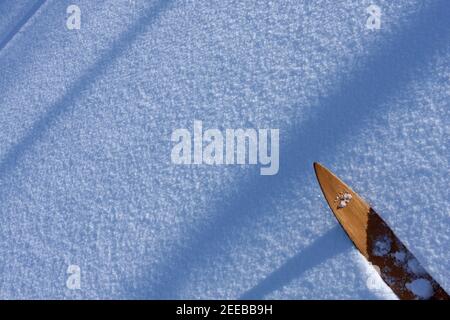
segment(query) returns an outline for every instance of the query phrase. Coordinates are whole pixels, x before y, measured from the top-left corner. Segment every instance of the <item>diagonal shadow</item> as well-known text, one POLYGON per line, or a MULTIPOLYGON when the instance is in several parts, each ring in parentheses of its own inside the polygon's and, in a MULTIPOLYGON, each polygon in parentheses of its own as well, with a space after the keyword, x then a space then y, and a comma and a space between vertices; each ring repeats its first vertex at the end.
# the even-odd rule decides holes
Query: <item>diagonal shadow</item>
POLYGON ((281 141, 280 152, 280 172, 275 176, 260 177, 256 174, 247 181, 243 182, 232 195, 216 203, 217 218, 206 226, 195 232, 179 249, 172 253, 160 267, 162 276, 156 283, 151 284, 143 278, 138 288, 129 288, 129 294, 142 298, 152 298, 156 299, 175 298, 192 270, 200 268, 204 258, 218 254, 220 246, 231 232, 242 231, 254 220, 258 219, 264 208, 270 206, 271 201, 276 201, 276 195, 281 194, 286 198, 295 194, 288 186, 290 179, 297 177, 305 179, 312 175, 312 163, 335 151, 344 137, 354 134, 364 127, 364 121, 384 111, 379 107, 412 79, 415 70, 426 63, 427 59, 441 50, 448 48, 450 24, 447 14, 450 3, 444 0, 432 2, 426 10, 419 11, 413 23, 389 39, 385 46, 368 58, 367 62, 344 80, 339 91, 322 99, 310 119, 289 131, 280 134, 291 137, 289 141, 281 141))
POLYGON ((287 261, 279 268, 271 273, 254 287, 243 294, 240 298, 245 300, 258 299, 262 299, 268 294, 276 290, 281 288, 300 276, 306 271, 322 263, 338 254, 351 248, 353 243, 345 236, 340 226, 334 226, 334 227, 312 243, 312 244, 287 261))
POLYGON ((154 22, 164 10, 166 10, 173 1, 171 0, 158 0, 155 5, 150 7, 127 31, 122 33, 118 39, 114 41, 110 49, 76 81, 68 90, 66 94, 59 99, 35 122, 22 139, 7 152, 0 163, 0 173, 3 177, 13 171, 19 161, 30 147, 40 140, 47 131, 55 122, 59 118, 73 107, 80 93, 87 88, 98 78, 104 75, 107 69, 129 46, 146 27, 154 22))
POLYGON ((47 0, 37 0, 31 7, 22 17, 10 30, 2 40, 0 37, 0 51, 4 49, 6 46, 15 36, 22 28, 34 15, 42 6, 46 1, 47 0))

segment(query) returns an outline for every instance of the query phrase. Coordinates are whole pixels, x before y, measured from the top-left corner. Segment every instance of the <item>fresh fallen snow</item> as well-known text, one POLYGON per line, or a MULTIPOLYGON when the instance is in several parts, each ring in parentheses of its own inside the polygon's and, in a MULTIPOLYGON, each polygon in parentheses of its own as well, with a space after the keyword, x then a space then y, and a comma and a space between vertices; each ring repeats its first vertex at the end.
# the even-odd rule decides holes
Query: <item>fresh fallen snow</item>
POLYGON ((413 258, 411 259, 409 259, 407 263, 407 269, 409 272, 414 274, 418 276, 422 275, 426 272, 417 260, 418 259, 413 258))
POLYGON ((406 284, 406 287, 414 293, 417 297, 422 299, 426 299, 430 298, 433 294, 434 290, 431 284, 428 280, 421 278, 420 278, 406 284))
MULTIPOLYGON (((107 2, 78 0, 82 13, 81 31, 65 30, 65 10, 71 1, 46 1, 0 52, 0 297, 5 299, 28 298, 160 298, 389 299, 396 298, 348 239, 328 208, 315 178, 312 163, 318 160, 336 173, 376 209, 420 262, 446 290, 450 290, 449 133, 450 54, 448 1, 376 1, 382 10, 381 30, 367 30, 365 10, 373 1, 311 1, 145 0, 107 2), (174 129, 191 127, 194 120, 201 120, 205 128, 280 128, 280 170, 276 176, 260 176, 257 166, 177 166, 170 164, 171 134, 174 129), (81 267, 81 289, 69 290, 66 286, 68 265, 81 267)), ((0 2, 0 39, 28 9, 31 2, 0 2)), ((429 294, 422 282, 412 284, 422 297, 429 294)))
POLYGON ((343 200, 342 199, 339 203, 338 207, 341 208, 343 208, 347 206, 347 201, 343 200))
POLYGON ((365 286, 374 294, 373 298, 393 300, 397 300, 398 298, 386 284, 383 280, 380 275, 380 270, 378 266, 368 263, 366 259, 359 253, 355 253, 354 256, 357 266, 358 266, 357 270, 363 274, 366 278, 365 286))
POLYGON ((392 242, 391 239, 385 236, 376 240, 375 241, 373 245, 372 252, 375 256, 384 256, 388 254, 391 250, 391 246, 392 242))
POLYGON ((349 193, 346 192, 342 194, 337 196, 336 201, 339 201, 338 208, 345 208, 348 204, 352 198, 352 195, 349 193))
POLYGON ((403 264, 405 262, 406 258, 407 255, 405 251, 398 251, 394 253, 393 254, 396 261, 396 263, 403 264))

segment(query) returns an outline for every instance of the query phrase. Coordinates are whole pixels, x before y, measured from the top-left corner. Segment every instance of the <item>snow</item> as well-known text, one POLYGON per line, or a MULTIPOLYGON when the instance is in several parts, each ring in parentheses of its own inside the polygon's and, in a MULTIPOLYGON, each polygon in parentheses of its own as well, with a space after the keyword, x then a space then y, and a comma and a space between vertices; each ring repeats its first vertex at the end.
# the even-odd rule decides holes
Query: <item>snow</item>
POLYGON ((392 242, 391 239, 386 236, 376 240, 373 245, 372 252, 375 256, 383 256, 388 254, 391 250, 391 246, 392 242))
POLYGON ((405 263, 406 257, 407 256, 405 251, 399 251, 394 253, 393 254, 396 261, 396 263, 401 264, 405 263))
POLYGON ((407 268, 409 272, 414 274, 418 276, 425 274, 426 272, 417 260, 418 259, 413 258, 411 259, 409 259, 407 263, 407 268))
POLYGON ((398 300, 397 296, 396 296, 385 282, 384 282, 379 274, 381 273, 379 267, 370 263, 359 253, 354 254, 358 269, 366 278, 366 287, 374 294, 374 298, 388 300, 398 300))
POLYGON ((420 278, 406 284, 406 287, 410 290, 418 297, 422 299, 426 299, 430 298, 433 294, 433 289, 431 284, 428 280, 421 278, 420 278))
MULTIPOLYGON (((367 8, 373 1, 272 2, 247 0, 76 1, 82 12, 81 31, 65 29, 66 8, 73 1, 0 1, 0 257, 0 298, 101 299, 161 298, 386 299, 395 298, 364 258, 357 252, 329 210, 315 178, 312 163, 317 160, 332 170, 373 206, 423 266, 448 292, 450 288, 449 136, 450 132, 450 38, 449 1, 424 2, 419 0, 375 1, 382 11, 380 30, 366 29, 367 8), (171 133, 178 128, 191 128, 195 119, 202 121, 204 128, 280 128, 279 174, 261 177, 257 166, 219 165, 175 165, 170 162, 171 133), (80 289, 67 289, 68 266, 79 266, 81 273, 80 289)), ((421 298, 430 293, 422 281, 409 284, 421 298)))
POLYGON ((341 194, 336 197, 336 201, 339 201, 338 208, 345 208, 348 204, 352 198, 352 195, 346 192, 341 194))
POLYGON ((343 208, 347 206, 347 201, 343 200, 342 199, 339 203, 339 207, 338 205, 339 208, 343 208))

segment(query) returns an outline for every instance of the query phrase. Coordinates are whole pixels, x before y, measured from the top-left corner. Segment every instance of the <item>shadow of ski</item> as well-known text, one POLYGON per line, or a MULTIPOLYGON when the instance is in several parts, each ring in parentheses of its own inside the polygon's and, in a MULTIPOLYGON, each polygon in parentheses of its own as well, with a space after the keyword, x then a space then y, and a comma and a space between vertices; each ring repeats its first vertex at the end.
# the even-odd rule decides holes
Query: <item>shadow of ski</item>
POLYGON ((350 249, 352 245, 349 239, 343 237, 343 229, 339 226, 335 226, 313 242, 312 244, 287 261, 280 267, 271 273, 254 287, 243 294, 239 299, 247 300, 262 299, 267 295, 279 289, 288 284, 293 280, 299 277, 305 272, 333 257, 340 253, 344 252, 350 249))
MULTIPOLYGON (((110 49, 92 66, 70 87, 65 95, 59 99, 39 118, 27 132, 24 137, 7 152, 0 162, 0 179, 3 180, 5 176, 13 172, 18 162, 23 156, 36 142, 40 140, 43 136, 55 122, 72 108, 79 97, 79 93, 87 89, 95 80, 104 75, 109 66, 119 57, 123 54, 128 47, 148 25, 151 25, 159 16, 162 12, 168 8, 172 1, 160 0, 153 6, 134 23, 131 28, 122 34, 114 42, 110 49)), ((0 200, 4 197, 0 189, 0 200)))
POLYGON ((9 31, 4 37, 0 38, 0 51, 2 51, 7 45, 23 27, 35 14, 42 6, 46 1, 47 0, 39 0, 35 2, 31 7, 22 17, 9 31))

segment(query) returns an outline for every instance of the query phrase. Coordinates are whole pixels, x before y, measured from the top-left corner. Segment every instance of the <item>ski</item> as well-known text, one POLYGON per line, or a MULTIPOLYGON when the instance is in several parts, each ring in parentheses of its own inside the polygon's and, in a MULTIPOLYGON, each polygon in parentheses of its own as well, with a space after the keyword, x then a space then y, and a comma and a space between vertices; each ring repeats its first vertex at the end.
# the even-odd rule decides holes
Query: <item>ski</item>
POLYGON ((397 237, 387 224, 371 207, 368 203, 364 200, 347 185, 325 167, 318 163, 314 163, 315 173, 325 198, 333 213, 342 227, 361 254, 373 265, 384 281, 401 300, 449 300, 450 296, 445 291, 426 271, 415 257, 397 237))

